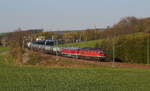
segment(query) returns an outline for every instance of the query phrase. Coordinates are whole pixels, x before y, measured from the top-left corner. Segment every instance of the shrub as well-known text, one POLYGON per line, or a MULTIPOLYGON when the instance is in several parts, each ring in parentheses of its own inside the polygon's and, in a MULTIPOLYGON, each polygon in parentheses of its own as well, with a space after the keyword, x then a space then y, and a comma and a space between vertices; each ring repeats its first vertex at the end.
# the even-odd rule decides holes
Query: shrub
POLYGON ((27 63, 31 65, 35 65, 39 63, 40 61, 40 54, 36 52, 30 52, 29 55, 29 61, 27 63))

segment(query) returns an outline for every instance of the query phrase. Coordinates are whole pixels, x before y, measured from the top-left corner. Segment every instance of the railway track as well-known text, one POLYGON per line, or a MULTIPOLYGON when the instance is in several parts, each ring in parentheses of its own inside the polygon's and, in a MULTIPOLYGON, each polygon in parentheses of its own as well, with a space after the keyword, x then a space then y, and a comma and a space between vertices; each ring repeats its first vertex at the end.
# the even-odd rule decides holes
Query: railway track
POLYGON ((111 60, 108 62, 99 61, 93 60, 87 59, 89 60, 85 59, 80 59, 68 57, 60 56, 53 55, 51 54, 47 54, 41 53, 42 55, 51 57, 55 57, 57 61, 58 60, 62 58, 68 60, 70 59, 70 61, 76 61, 88 63, 94 64, 105 67, 109 67, 122 68, 138 68, 142 69, 142 68, 146 69, 150 69, 150 65, 142 64, 134 64, 126 63, 116 62, 112 62, 111 60))

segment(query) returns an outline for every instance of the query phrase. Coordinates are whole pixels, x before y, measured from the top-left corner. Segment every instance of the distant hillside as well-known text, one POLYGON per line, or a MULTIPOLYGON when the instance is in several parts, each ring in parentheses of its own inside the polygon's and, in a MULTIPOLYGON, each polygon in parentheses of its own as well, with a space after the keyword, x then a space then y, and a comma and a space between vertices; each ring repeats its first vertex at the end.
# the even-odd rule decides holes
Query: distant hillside
POLYGON ((0 33, 0 36, 4 36, 8 34, 9 33, 0 33))
MULTIPOLYGON (((48 31, 50 32, 54 32, 59 34, 63 34, 69 32, 82 32, 86 30, 87 29, 83 30, 66 30, 54 31, 48 31)), ((95 30, 98 30, 103 31, 107 29, 103 28, 98 28, 95 30)), ((92 28, 92 30, 93 30, 93 29, 92 28)))

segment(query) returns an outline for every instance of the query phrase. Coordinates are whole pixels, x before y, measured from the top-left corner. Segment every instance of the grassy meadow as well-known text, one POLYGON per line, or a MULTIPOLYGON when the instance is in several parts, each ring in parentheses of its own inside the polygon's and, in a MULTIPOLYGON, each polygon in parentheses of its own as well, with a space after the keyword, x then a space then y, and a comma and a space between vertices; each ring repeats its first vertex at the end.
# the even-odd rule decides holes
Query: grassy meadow
POLYGON ((101 46, 104 41, 109 41, 112 47, 112 41, 115 40, 117 41, 118 39, 127 38, 131 39, 134 38, 139 38, 140 37, 141 38, 146 36, 146 34, 142 32, 138 32, 140 33, 135 33, 126 35, 122 35, 115 38, 107 38, 96 40, 87 41, 79 43, 73 43, 63 44, 59 46, 74 46, 83 48, 86 47, 90 47, 94 48, 98 46, 98 47, 102 47, 101 46))

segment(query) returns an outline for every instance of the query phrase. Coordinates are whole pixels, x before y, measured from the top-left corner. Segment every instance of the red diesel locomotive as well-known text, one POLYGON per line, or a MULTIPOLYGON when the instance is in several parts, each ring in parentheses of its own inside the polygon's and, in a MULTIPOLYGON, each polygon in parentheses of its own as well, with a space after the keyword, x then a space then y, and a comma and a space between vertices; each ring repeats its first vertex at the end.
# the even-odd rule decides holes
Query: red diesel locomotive
POLYGON ((71 47, 66 47, 61 50, 61 54, 65 56, 71 57, 82 58, 80 57, 88 58, 86 57, 91 58, 96 58, 100 60, 105 58, 106 55, 103 50, 96 48, 85 48, 71 47))

